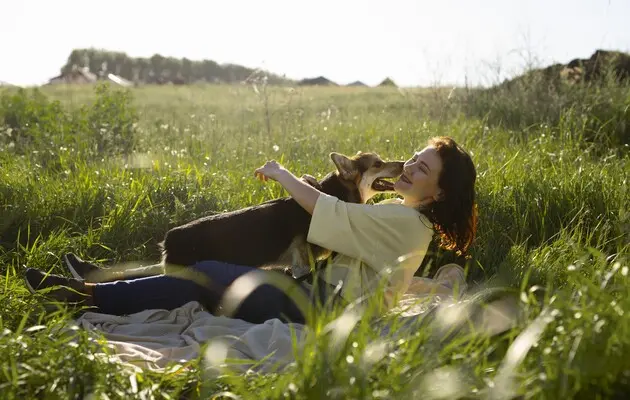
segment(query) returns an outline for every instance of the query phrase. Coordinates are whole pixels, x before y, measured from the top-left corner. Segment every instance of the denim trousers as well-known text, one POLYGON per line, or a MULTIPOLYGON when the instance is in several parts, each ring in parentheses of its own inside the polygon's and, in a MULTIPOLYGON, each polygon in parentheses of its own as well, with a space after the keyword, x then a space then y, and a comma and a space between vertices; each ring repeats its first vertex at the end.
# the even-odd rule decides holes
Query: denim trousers
MULTIPOLYGON (((144 277, 94 284, 93 289, 93 303, 97 312, 116 315, 125 315, 149 309, 164 309, 171 310, 192 301, 197 301, 213 314, 220 314, 219 306, 226 291, 235 280, 247 274, 278 274, 278 272, 262 270, 253 267, 237 265, 215 261, 204 261, 182 269, 182 274, 145 276, 163 271, 159 265, 140 268, 136 273, 140 273, 144 277)), ((285 291, 265 282, 248 294, 230 316, 239 319, 254 323, 259 323, 275 318, 288 322, 305 323, 306 317, 297 305, 285 291)), ((339 295, 333 292, 333 287, 319 278, 315 287, 306 286, 294 281, 289 282, 290 290, 302 291, 309 300, 309 306, 335 303, 342 301, 339 295)))

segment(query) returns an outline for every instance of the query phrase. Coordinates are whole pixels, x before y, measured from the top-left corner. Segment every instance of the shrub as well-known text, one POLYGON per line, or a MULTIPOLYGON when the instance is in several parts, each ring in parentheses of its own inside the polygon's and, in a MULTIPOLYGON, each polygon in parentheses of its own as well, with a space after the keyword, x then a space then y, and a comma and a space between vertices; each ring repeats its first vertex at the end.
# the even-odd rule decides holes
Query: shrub
POLYGON ((460 99, 461 107, 467 115, 484 118, 489 125, 518 130, 525 136, 529 135, 533 128, 548 124, 558 135, 608 148, 630 144, 630 87, 612 77, 607 77, 587 83, 574 83, 561 79, 559 75, 551 77, 543 71, 535 70, 514 79, 488 89, 468 89, 460 99))
POLYGON ((53 136, 63 137, 69 133, 69 118, 58 101, 49 101, 46 96, 36 89, 30 92, 21 89, 14 93, 4 93, 0 99, 0 132, 5 132, 1 139, 8 147, 13 148, 20 154, 24 153, 27 149, 38 148, 48 144, 53 136))
MULTIPOLYGON (((20 154, 24 154, 27 150, 32 153, 56 153, 61 147, 70 148, 80 153, 87 149, 87 155, 100 158, 117 154, 131 154, 136 140, 138 114, 132 103, 132 94, 127 90, 112 90, 108 84, 100 84, 95 87, 96 98, 93 104, 83 106, 80 110, 70 111, 64 108, 59 101, 51 101, 37 89, 30 91, 21 89, 16 92, 5 92, 0 99, 0 143, 20 154)), ((40 161, 46 162, 45 158, 40 161)))
POLYGON ((85 107, 79 111, 79 123, 87 128, 90 145, 90 152, 99 157, 116 154, 130 154, 135 144, 137 124, 139 118, 136 110, 132 103, 132 96, 129 90, 112 90, 108 84, 103 83, 96 86, 95 90, 97 97, 93 105, 85 107))

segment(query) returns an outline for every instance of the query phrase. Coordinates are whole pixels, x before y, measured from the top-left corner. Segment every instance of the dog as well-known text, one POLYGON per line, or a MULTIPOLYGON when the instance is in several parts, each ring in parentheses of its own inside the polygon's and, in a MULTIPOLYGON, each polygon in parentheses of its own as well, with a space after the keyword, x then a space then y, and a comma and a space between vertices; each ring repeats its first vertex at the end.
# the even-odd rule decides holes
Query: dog
MULTIPOLYGON (((178 267, 188 266, 204 260, 212 260, 267 269, 291 268, 284 270, 296 278, 308 274, 311 263, 323 260, 333 252, 306 242, 311 215, 290 197, 283 197, 235 211, 207 216, 169 230, 160 244, 162 251, 162 262, 167 272, 170 266, 178 267)), ((402 173, 403 161, 384 161, 375 153, 358 153, 351 158, 333 151, 330 156, 337 169, 329 173, 319 182, 310 175, 302 176, 303 180, 325 193, 351 203, 365 203, 376 194, 393 191, 393 183, 384 179, 397 177, 402 173)))

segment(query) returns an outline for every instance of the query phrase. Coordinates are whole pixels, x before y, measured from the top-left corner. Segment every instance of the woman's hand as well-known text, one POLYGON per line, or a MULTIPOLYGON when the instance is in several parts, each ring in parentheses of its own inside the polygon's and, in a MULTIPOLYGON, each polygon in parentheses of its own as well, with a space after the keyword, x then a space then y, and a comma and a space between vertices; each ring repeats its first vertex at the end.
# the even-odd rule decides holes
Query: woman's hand
POLYGON ((280 177, 288 172, 284 167, 274 160, 266 162, 263 166, 256 169, 254 175, 259 179, 266 182, 270 179, 278 181, 280 177))
POLYGON ((308 177, 301 179, 298 178, 274 160, 266 162, 263 166, 256 169, 254 175, 262 181, 274 180, 280 183, 293 199, 304 209, 310 214, 313 213, 315 206, 321 192, 315 187, 311 186, 313 180, 319 186, 314 177, 308 177))

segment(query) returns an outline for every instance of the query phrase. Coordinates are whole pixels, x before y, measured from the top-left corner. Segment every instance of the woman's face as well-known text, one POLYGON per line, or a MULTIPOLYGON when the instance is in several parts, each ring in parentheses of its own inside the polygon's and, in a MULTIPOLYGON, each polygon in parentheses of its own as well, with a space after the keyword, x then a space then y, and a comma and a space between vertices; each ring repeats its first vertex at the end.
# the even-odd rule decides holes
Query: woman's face
POLYGON ((394 185, 394 190, 404 197, 404 203, 413 206, 427 205, 438 199, 441 194, 441 190, 438 185, 438 181, 442 170, 442 161, 436 149, 432 146, 427 146, 422 150, 414 154, 412 158, 406 161, 404 165, 402 174, 394 185))

